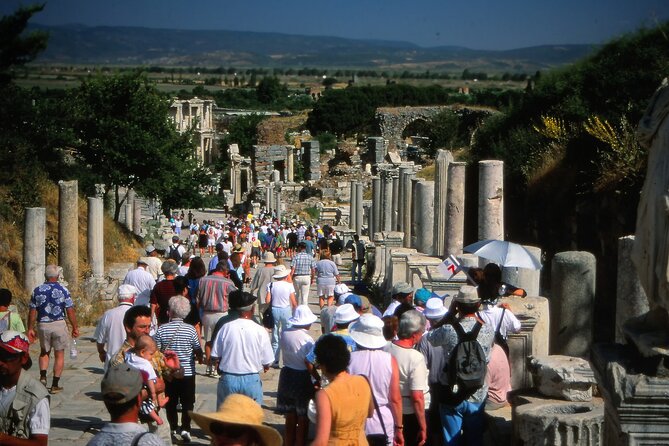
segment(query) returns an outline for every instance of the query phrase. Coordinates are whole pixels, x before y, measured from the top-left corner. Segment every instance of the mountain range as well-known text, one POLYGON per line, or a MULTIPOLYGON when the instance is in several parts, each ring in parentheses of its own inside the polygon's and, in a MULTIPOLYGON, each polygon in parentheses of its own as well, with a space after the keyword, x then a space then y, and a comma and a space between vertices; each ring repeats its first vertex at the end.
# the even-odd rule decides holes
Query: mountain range
POLYGON ((215 30, 188 30, 98 26, 68 25, 56 26, 32 25, 30 29, 47 31, 50 35, 47 49, 37 59, 38 63, 61 64, 140 65, 195 67, 292 67, 355 68, 359 69, 456 71, 466 69, 489 72, 533 72, 571 63, 589 54, 596 49, 597 45, 546 45, 501 51, 477 50, 454 46, 422 47, 409 42, 395 41, 350 39, 337 37, 296 35, 273 33, 215 30))

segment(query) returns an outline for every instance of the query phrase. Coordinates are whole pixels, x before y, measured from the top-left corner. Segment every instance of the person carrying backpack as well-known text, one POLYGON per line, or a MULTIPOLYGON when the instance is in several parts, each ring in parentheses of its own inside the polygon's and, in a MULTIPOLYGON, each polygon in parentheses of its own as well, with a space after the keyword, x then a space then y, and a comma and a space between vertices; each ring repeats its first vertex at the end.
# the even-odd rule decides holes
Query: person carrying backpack
POLYGON ((0 334, 5 331, 12 330, 21 333, 25 333, 25 327, 19 314, 15 311, 11 311, 10 307, 12 300, 12 294, 10 290, 3 287, 0 291, 0 334))
POLYGON ((433 325, 433 329, 425 335, 434 347, 442 346, 447 357, 446 371, 448 378, 447 391, 439 396, 439 408, 445 445, 483 445, 484 408, 487 395, 486 372, 495 336, 495 328, 485 323, 475 315, 481 304, 476 287, 465 285, 457 293, 445 318, 433 325))
POLYGON ((168 246, 168 251, 166 257, 175 261, 180 266, 182 262, 182 255, 186 252, 186 248, 182 245, 178 236, 172 236, 172 245, 168 246))

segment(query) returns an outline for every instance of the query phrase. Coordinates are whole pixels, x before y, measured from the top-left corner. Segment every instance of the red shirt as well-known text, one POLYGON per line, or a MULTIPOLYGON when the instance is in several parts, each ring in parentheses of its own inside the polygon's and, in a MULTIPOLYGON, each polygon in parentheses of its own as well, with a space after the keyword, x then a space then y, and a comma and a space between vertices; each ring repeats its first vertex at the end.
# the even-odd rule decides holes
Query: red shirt
POLYGON ((169 322, 169 317, 168 313, 169 307, 168 305, 169 299, 177 294, 174 287, 174 283, 173 279, 166 279, 157 283, 151 292, 150 299, 150 303, 158 305, 157 317, 158 325, 160 325, 169 322))

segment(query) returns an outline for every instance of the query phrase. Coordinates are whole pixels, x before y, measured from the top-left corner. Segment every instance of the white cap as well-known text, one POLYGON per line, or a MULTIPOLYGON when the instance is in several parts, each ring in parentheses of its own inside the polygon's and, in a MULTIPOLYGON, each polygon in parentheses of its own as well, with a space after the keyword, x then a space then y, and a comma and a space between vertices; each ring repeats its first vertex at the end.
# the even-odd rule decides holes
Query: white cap
POLYGON ((316 321, 317 318, 310 309, 308 305, 299 305, 296 309, 294 315, 288 319, 288 323, 294 326, 306 326, 311 324, 316 321))
POLYGON ((423 313, 426 318, 431 319, 441 319, 447 312, 447 310, 443 303, 443 299, 434 297, 427 300, 424 312, 423 313))
POLYGON ((359 318, 360 316, 355 310, 352 304, 344 304, 336 308, 335 315, 335 324, 342 324, 350 322, 355 320, 359 318))

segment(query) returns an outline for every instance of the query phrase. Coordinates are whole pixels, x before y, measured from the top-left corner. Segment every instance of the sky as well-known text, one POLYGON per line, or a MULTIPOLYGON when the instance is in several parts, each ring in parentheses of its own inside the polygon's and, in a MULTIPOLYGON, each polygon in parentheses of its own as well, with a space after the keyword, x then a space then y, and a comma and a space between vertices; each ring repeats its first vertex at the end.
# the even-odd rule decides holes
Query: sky
MULTIPOLYGON (((334 36, 347 38, 404 41, 426 47, 452 45, 478 49, 501 50, 548 44, 602 44, 622 34, 669 20, 669 0, 385 0, 238 0, 233 2, 228 0, 46 0, 45 10, 33 17, 34 22, 48 25, 79 24, 91 26, 137 26, 155 28, 195 29, 276 32, 292 34, 334 36)), ((0 14, 12 13, 20 4, 31 4, 35 1, 0 0, 0 14)))

